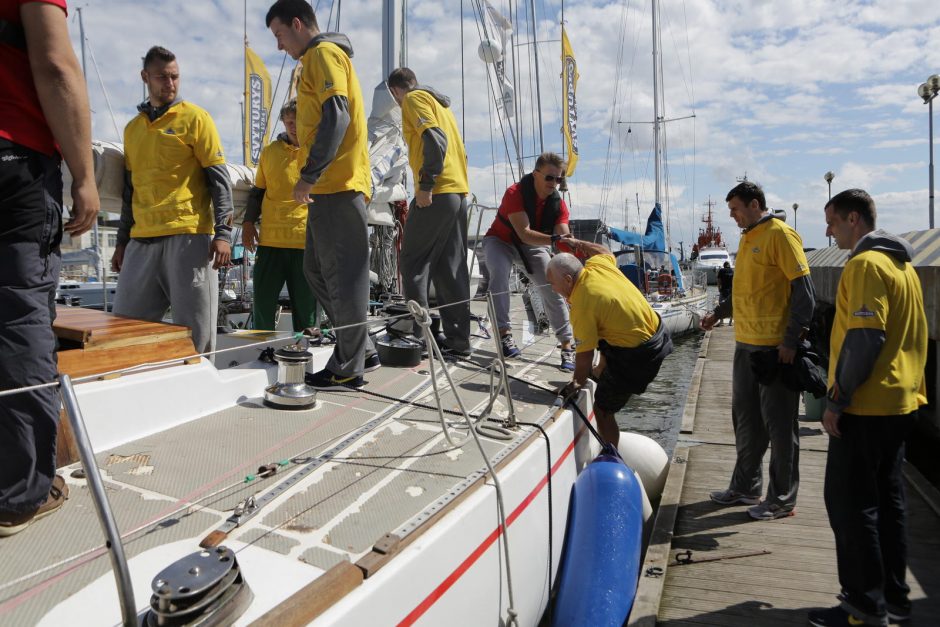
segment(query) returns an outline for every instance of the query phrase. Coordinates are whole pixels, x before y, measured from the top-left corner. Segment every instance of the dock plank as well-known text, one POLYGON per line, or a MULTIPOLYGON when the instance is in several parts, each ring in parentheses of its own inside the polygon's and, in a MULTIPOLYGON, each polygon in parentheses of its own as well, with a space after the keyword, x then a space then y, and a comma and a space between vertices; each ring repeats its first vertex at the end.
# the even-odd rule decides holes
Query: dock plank
MULTIPOLYGON (((681 492, 670 529, 653 529, 654 538, 670 539, 666 560, 671 563, 655 586, 647 586, 643 597, 638 597, 638 610, 630 616, 629 625, 653 625, 649 612, 655 607, 656 624, 672 627, 713 625, 732 626, 766 625, 771 626, 805 625, 809 608, 834 606, 839 589, 833 537, 823 499, 824 477, 828 439, 818 422, 801 420, 800 492, 795 516, 773 521, 751 521, 744 506, 721 507, 708 500, 709 491, 726 488, 735 462, 734 434, 731 422, 731 366, 734 350, 733 327, 713 329, 699 357, 700 371, 698 385, 692 386, 686 404, 686 417, 677 447, 686 458, 679 487, 672 485, 681 492), (691 550, 692 559, 723 558, 711 561, 676 564, 676 555, 691 550), (769 550, 769 554, 740 557, 741 553, 769 550), (650 591, 662 590, 659 600, 649 596, 650 591)), ((935 493, 925 488, 918 475, 908 472, 909 528, 909 578, 915 618, 940 615, 940 542, 935 538, 940 519, 932 500, 935 493)), ((657 555, 661 558, 665 547, 658 546, 657 555)))

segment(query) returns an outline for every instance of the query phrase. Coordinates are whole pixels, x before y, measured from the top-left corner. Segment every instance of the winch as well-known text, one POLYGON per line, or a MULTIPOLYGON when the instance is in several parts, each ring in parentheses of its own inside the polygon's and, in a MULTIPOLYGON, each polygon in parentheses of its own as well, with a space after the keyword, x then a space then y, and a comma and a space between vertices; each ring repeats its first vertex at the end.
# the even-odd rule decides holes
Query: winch
POLYGON ((226 547, 221 546, 193 553, 173 563, 158 574, 152 581, 151 607, 142 623, 148 627, 165 626, 169 627, 184 626, 212 627, 218 625, 231 625, 247 609, 253 599, 253 593, 245 581, 233 551, 226 547))
POLYGON ((305 382, 306 366, 313 360, 305 345, 293 344, 279 348, 274 354, 274 359, 278 365, 277 382, 265 388, 264 403, 269 406, 280 409, 307 409, 316 405, 316 390, 305 382))

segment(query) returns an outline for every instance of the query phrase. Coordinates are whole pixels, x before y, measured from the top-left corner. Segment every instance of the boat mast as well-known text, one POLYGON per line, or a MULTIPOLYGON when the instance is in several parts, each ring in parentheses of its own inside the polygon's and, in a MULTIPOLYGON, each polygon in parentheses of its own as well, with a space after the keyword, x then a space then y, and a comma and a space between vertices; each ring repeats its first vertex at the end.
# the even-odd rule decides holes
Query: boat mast
POLYGON ((383 71, 382 80, 384 81, 395 68, 405 65, 404 47, 399 34, 404 29, 404 22, 400 4, 401 0, 383 0, 382 15, 382 65, 383 71))
POLYGON ((660 65, 659 54, 658 15, 658 0, 651 0, 652 8, 652 42, 653 64, 654 108, 654 144, 655 184, 655 206, 661 208, 661 164, 662 160, 661 131, 660 98, 659 69, 660 65))
MULTIPOLYGON (((103 311, 107 311, 108 299, 106 278, 104 275, 104 266, 101 257, 99 227, 97 216, 93 225, 92 235, 93 239, 93 249, 95 253, 95 276, 100 281, 102 286, 103 306, 103 311)), ((88 89, 87 84, 88 78, 86 62, 85 46, 85 34, 83 22, 83 10, 80 6, 76 8, 80 29, 81 51, 82 69, 86 84, 86 90, 88 89)))
POLYGON ((530 0, 530 18, 532 23, 533 45, 535 73, 536 94, 539 140, 539 155, 544 151, 544 143, 542 123, 542 107, 540 91, 540 76, 538 42, 536 13, 535 8, 535 0, 530 0))

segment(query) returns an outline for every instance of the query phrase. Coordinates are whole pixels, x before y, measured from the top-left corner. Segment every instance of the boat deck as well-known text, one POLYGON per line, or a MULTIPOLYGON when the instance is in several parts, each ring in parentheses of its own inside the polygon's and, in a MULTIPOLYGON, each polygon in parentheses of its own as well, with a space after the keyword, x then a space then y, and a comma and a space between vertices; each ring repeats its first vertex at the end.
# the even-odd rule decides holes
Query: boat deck
MULTIPOLYGON (((408 401, 434 405, 427 360, 413 368, 383 368, 367 375, 366 391, 319 392, 316 408, 298 411, 275 410, 261 404, 265 378, 256 371, 221 370, 216 376, 242 376, 245 386, 235 405, 199 414, 197 418, 104 450, 94 448, 128 558, 151 565, 148 573, 133 573, 138 610, 145 607, 150 594, 149 579, 176 559, 198 550, 198 541, 224 521, 246 497, 262 494, 328 451, 328 460, 228 537, 225 544, 235 550, 256 597, 285 598, 339 563, 355 563, 370 555, 379 541, 399 540, 483 477, 486 467, 472 440, 460 447, 451 446, 444 438, 436 410, 411 406, 408 401), (260 559, 259 553, 279 560, 264 578, 244 566, 260 559), (273 477, 248 479, 265 464, 281 465, 273 477)), ((71 494, 63 510, 0 544, 0 625, 62 624, 77 616, 120 617, 110 563, 86 481, 70 474, 79 464, 63 469, 71 494), (113 606, 113 611, 59 604, 92 583, 113 606)), ((564 384, 571 376, 557 368, 559 355, 553 335, 525 335, 524 358, 512 361, 510 374, 552 389, 564 384)), ((479 413, 488 401, 489 373, 481 367, 494 359, 493 340, 478 339, 472 360, 447 364, 470 415, 479 413)), ((551 416, 555 395, 518 381, 509 381, 518 421, 545 423, 551 416)), ((537 429, 521 426, 506 440, 481 437, 494 465, 540 437, 537 429)), ((114 409, 125 422, 141 420, 146 398, 139 405, 114 409)), ((453 393, 442 388, 444 408, 458 409, 453 393)), ((454 439, 469 436, 450 415, 454 439)), ((94 410, 84 409, 86 424, 95 421, 94 410)), ((505 404, 497 401, 494 415, 505 415, 505 404)), ((204 369, 206 362, 173 367, 204 369)), ((239 623, 258 618, 249 611, 239 623)), ((266 374, 269 380, 276 374, 273 365, 266 374)))
MULTIPOLYGON (((653 532, 630 625, 679 625, 762 626, 806 625, 808 609, 834 606, 839 588, 833 537, 822 496, 828 438, 818 421, 801 421, 800 493, 795 516, 774 521, 752 521, 745 513, 745 506, 721 507, 710 502, 707 492, 726 487, 735 461, 734 437, 730 418, 731 396, 731 364, 734 348, 733 327, 715 328, 704 342, 689 394, 683 425, 653 532)), ((929 485, 914 468, 907 466, 909 521, 909 582, 916 624, 935 624, 933 617, 940 616, 940 499, 935 488, 929 485)))

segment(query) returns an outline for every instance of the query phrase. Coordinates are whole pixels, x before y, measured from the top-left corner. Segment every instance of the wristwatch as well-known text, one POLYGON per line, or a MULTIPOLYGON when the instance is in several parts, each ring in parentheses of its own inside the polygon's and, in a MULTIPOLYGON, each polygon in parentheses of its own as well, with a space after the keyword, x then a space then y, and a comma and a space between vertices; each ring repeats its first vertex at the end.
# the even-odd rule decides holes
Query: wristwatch
POLYGON ((552 234, 551 237, 551 243, 553 244, 559 241, 562 237, 560 234, 552 234))

